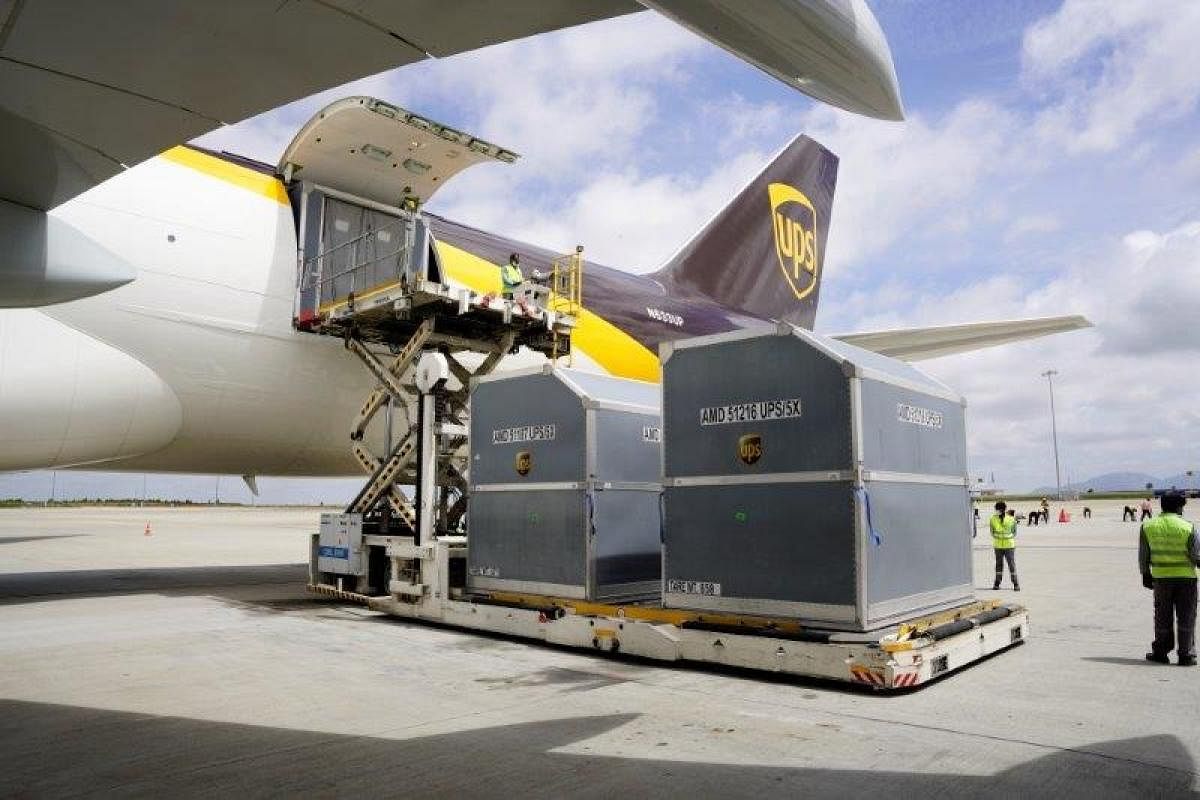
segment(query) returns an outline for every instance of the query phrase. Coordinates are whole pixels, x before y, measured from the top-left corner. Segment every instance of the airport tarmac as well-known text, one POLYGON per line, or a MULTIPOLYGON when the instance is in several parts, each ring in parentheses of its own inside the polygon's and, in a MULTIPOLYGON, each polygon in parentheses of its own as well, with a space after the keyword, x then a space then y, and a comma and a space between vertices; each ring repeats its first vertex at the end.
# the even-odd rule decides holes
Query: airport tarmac
POLYGON ((1018 529, 1021 593, 991 591, 992 559, 984 509, 974 552, 980 596, 1020 600, 1031 610, 1029 642, 911 693, 887 697, 836 685, 604 657, 394 620, 306 595, 304 553, 317 509, 135 509, 69 508, 0 510, 0 796, 136 795, 564 797, 866 796, 1097 797, 1195 797, 1200 746, 1200 669, 1152 665, 1142 660, 1151 636, 1151 600, 1136 567, 1136 524, 1120 522, 1122 501, 1098 501, 1093 519, 1082 520, 1075 502, 1072 523, 1018 529))

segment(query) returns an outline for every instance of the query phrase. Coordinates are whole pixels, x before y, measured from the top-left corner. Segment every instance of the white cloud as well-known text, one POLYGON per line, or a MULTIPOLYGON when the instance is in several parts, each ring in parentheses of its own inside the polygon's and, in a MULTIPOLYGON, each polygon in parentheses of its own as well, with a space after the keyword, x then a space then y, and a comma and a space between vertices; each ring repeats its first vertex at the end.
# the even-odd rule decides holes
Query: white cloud
POLYGON ((1029 235, 1052 233, 1059 230, 1062 226, 1060 220, 1054 214, 1032 214, 1021 216, 1014 220, 1008 227, 1005 233, 1005 239, 1011 241, 1029 235))
POLYGON ((1200 146, 1196 146, 1179 160, 1177 168, 1178 173, 1187 178, 1194 180, 1200 180, 1200 146))
POLYGON ((1013 113, 993 103, 975 100, 961 103, 939 119, 912 113, 905 124, 884 124, 829 109, 815 109, 808 117, 806 130, 840 156, 840 165, 828 254, 827 280, 838 274, 841 269, 859 265, 893 246, 897 241, 928 230, 961 235, 970 225, 975 204, 990 200, 980 189, 984 178, 1002 171, 1020 155, 1012 143, 1017 121, 1013 113))
POLYGON ((1174 119, 1194 109, 1200 96, 1200 46, 1200 4, 1190 0, 1067 0, 1057 12, 1040 20, 1027 31, 1024 39, 1023 62, 1026 82, 1053 98, 1036 120, 1037 132, 1047 141, 1061 143, 1070 153, 1109 152, 1131 140, 1146 124, 1174 119))
POLYGON ((1192 222, 1166 232, 1138 231, 1100 243, 1092 257, 1080 259, 1056 278, 1042 284, 1012 276, 992 276, 948 292, 919 292, 895 282, 851 296, 839 310, 845 317, 857 317, 857 328, 866 329, 1082 313, 1095 322, 1096 328, 923 363, 923 367, 969 397, 969 447, 974 472, 995 471, 999 482, 1014 490, 1046 484, 1053 477, 1047 385, 1040 373, 1052 366, 1060 371, 1055 384, 1061 452, 1075 479, 1125 469, 1166 476, 1200 462, 1200 445, 1195 436, 1200 416, 1193 399, 1200 390, 1200 374, 1193 368, 1200 356, 1200 341, 1192 334, 1200 325, 1200 222, 1192 222))
POLYGON ((478 134, 521 152, 520 178, 552 176, 559 180, 629 153, 638 136, 657 119, 656 97, 667 85, 684 80, 678 66, 688 57, 706 51, 707 43, 656 15, 635 15, 579 27, 533 39, 508 43, 450 59, 426 71, 419 94, 454 98, 478 120, 478 134))
POLYGON ((1083 57, 1128 32, 1154 25, 1163 9, 1170 10, 1171 3, 1160 0, 1123 0, 1115 3, 1104 0, 1066 0, 1056 12, 1040 19, 1025 31, 1023 45, 1023 65, 1026 70, 1037 75, 1051 75, 1069 70, 1073 64, 1083 57))

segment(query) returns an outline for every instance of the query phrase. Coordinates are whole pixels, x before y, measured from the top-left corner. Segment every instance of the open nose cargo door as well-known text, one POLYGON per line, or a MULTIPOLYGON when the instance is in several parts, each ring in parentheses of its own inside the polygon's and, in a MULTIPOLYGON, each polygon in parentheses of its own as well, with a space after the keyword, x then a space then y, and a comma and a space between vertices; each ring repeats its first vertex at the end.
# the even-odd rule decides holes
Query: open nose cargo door
POLYGON ((418 280, 441 282, 441 272, 430 231, 418 211, 447 181, 467 167, 484 162, 513 163, 519 156, 509 150, 374 98, 357 96, 339 100, 322 109, 301 129, 282 155, 277 169, 288 188, 298 218, 299 270, 295 317, 298 327, 306 327, 327 307, 418 280))

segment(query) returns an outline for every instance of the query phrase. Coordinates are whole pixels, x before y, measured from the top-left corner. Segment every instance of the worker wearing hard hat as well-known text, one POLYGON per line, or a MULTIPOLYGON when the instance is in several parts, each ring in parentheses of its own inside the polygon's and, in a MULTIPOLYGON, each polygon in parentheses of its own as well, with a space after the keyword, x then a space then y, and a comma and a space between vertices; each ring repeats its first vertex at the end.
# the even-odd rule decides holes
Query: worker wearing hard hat
POLYGON ((1146 660, 1167 665, 1169 652, 1175 648, 1180 666, 1196 666, 1195 631, 1197 608, 1197 581, 1196 566, 1200 566, 1200 542, 1193 525, 1181 516, 1186 500, 1182 493, 1172 492, 1163 495, 1160 501, 1161 513, 1142 524, 1139 539, 1139 564, 1145 587, 1153 589, 1155 637, 1146 660))
POLYGON ((993 589, 998 590, 1001 584, 1005 563, 1007 563, 1014 590, 1021 591, 1015 569, 1015 551, 1016 521, 1015 516, 1006 514, 1007 506, 1004 501, 998 501, 995 505, 996 513, 990 519, 990 528, 995 556, 995 575, 993 589))
POLYGON ((508 298, 512 298, 516 288, 524 281, 520 265, 520 256, 516 253, 511 253, 508 263, 501 268, 502 291, 502 296, 508 298))

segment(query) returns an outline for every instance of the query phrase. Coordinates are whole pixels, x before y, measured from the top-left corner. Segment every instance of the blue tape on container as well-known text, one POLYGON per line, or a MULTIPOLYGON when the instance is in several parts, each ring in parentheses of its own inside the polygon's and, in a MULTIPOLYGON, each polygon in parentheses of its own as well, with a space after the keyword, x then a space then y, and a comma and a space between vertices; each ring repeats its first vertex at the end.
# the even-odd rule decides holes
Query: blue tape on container
POLYGON ((318 551, 319 557, 325 557, 343 559, 349 560, 349 552, 348 548, 342 547, 324 546, 320 546, 318 551))
POLYGON ((869 493, 862 487, 856 487, 855 492, 862 494, 865 509, 866 519, 869 534, 873 545, 877 547, 882 545, 883 541, 882 535, 875 529, 872 519, 871 507, 869 493))

